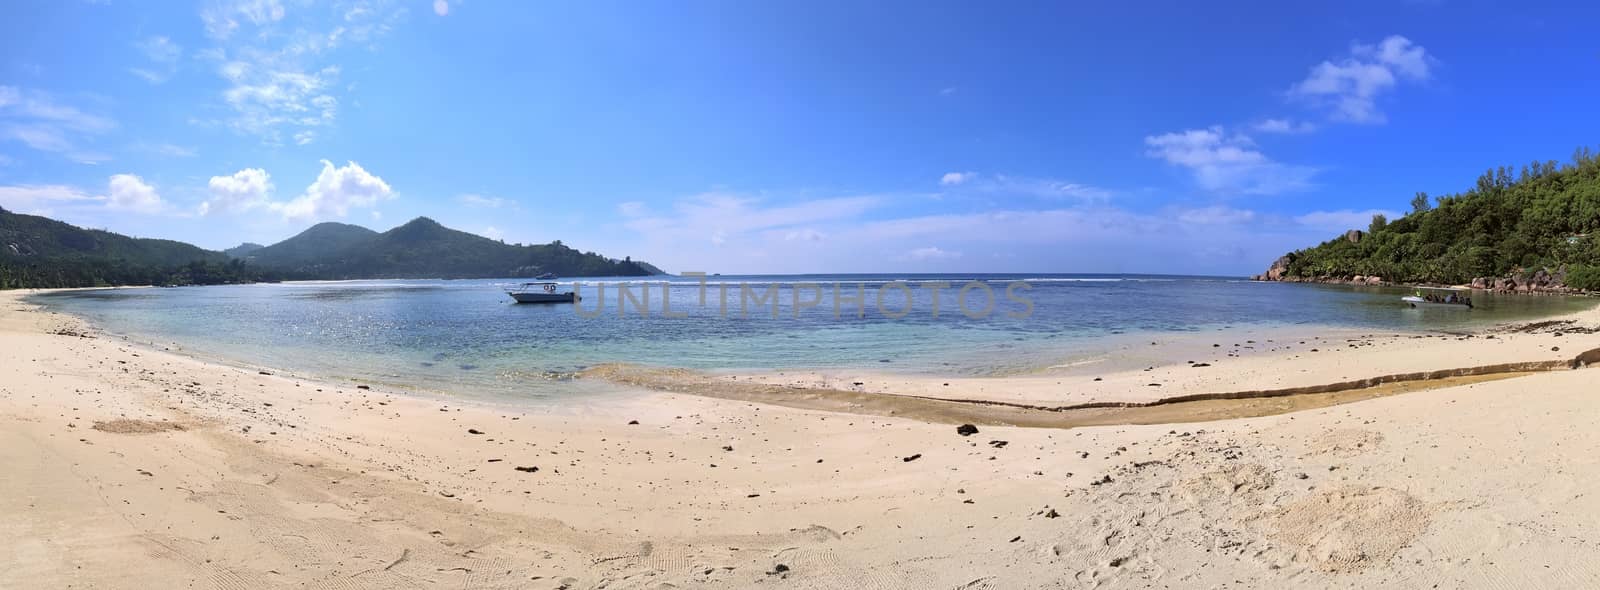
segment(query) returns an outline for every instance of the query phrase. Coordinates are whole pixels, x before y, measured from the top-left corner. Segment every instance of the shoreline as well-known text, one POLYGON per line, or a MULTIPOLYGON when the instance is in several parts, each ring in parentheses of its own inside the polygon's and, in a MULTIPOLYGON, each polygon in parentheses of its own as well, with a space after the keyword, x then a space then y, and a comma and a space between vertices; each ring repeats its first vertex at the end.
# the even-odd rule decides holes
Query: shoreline
MULTIPOLYGON (((751 587, 1003 588, 1230 584, 1253 587, 1441 584, 1458 587, 1600 583, 1592 540, 1600 537, 1600 501, 1580 491, 1600 473, 1591 373, 1559 370, 1283 414, 1194 424, 1036 429, 986 425, 970 438, 943 424, 661 392, 537 407, 493 407, 466 400, 432 399, 211 363, 102 338, 53 335, 80 320, 32 310, 7 293, 0 296, 0 461, 0 532, 14 541, 0 553, 0 587, 427 587, 584 588, 751 587)), ((1205 368, 1165 367, 1166 386, 1122 393, 1130 400, 1216 383, 1296 382, 1393 365, 1423 371, 1440 362, 1544 353, 1568 356, 1600 345, 1600 335, 1546 332, 1485 337, 1431 336, 1236 359, 1205 368)), ((969 389, 972 398, 1064 400, 1073 398, 1040 375, 969 389)), ((1136 370, 1097 383, 1133 383, 1159 372, 1136 370)), ((1590 327, 1600 318, 1593 309, 1574 318, 1590 327)))

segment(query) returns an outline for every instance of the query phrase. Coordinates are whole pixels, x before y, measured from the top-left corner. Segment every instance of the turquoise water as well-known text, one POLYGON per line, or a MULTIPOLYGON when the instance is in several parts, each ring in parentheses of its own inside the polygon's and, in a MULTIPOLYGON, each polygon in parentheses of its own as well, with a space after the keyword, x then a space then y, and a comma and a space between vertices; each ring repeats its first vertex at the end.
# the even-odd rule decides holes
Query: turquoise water
POLYGON ((1220 329, 1349 327, 1413 331, 1457 330, 1578 310, 1595 304, 1595 299, 1480 295, 1476 311, 1409 309, 1397 301, 1406 289, 1266 283, 1215 277, 1089 275, 726 276, 660 279, 627 281, 630 298, 619 305, 621 279, 580 279, 581 304, 513 305, 503 291, 513 280, 425 280, 327 282, 62 292, 35 296, 32 300, 55 310, 83 316, 110 332, 207 358, 285 369, 328 378, 349 379, 463 394, 544 398, 600 386, 564 381, 564 374, 607 361, 703 369, 865 368, 877 371, 976 375, 1013 372, 1052 366, 1142 335, 1213 332, 1220 329), (990 314, 980 314, 988 300, 982 287, 968 287, 964 314, 958 289, 976 278, 989 287, 995 300, 990 314), (769 290, 777 289, 769 303, 751 303, 769 290), (662 313, 668 298, 673 317, 662 313), (835 285, 841 300, 835 314, 835 285))

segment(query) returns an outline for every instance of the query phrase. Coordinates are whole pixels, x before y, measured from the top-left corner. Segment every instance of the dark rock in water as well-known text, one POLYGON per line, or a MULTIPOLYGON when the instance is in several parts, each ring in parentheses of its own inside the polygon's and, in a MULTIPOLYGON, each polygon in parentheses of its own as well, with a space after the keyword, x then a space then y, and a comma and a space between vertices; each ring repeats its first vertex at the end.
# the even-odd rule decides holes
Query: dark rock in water
POLYGON ((729 452, 733 451, 734 447, 730 445, 726 445, 722 447, 722 450, 729 452))
POLYGON ((888 363, 892 361, 889 359, 881 359, 877 362, 884 363, 888 363))
POLYGON ((468 371, 475 370, 479 367, 477 365, 469 364, 458 364, 459 369, 468 371))
POLYGON ((1093 381, 1098 382, 1103 381, 1103 378, 1099 377, 1095 377, 1093 380, 1093 381))
POLYGON ((361 385, 357 385, 356 388, 358 389, 365 390, 369 390, 372 388, 368 385, 363 384, 361 385))
POLYGON ((270 372, 266 371, 258 371, 258 374, 261 375, 269 376, 274 375, 270 372))
POLYGON ((534 473, 539 471, 539 467, 535 466, 518 466, 513 469, 521 472, 534 473))
POLYGON ((1003 448, 1008 445, 1008 441, 1002 440, 991 440, 988 444, 994 448, 1003 448))
POLYGON ((971 424, 965 424, 958 426, 956 430, 959 435, 964 436, 968 436, 979 433, 979 431, 977 427, 971 424))
POLYGON ((903 462, 909 462, 914 461, 921 458, 922 455, 920 454, 915 454, 902 458, 903 462))
POLYGON ((469 434, 477 435, 481 435, 485 433, 484 432, 474 429, 469 428, 468 431, 469 434))
POLYGON ((1203 367, 1207 367, 1212 366, 1208 363, 1196 363, 1191 366, 1197 368, 1203 367))
POLYGON ((420 366, 425 367, 431 367, 435 366, 435 363, 431 362, 424 361, 419 363, 420 366))
POLYGON ((447 358, 447 354, 443 352, 439 352, 432 356, 434 361, 441 361, 447 358))
POLYGON ((627 425, 638 425, 640 421, 634 420, 630 420, 627 425))
POLYGON ((1023 538, 1020 536, 1016 536, 1009 540, 1010 543, 1014 543, 1019 541, 1023 538))

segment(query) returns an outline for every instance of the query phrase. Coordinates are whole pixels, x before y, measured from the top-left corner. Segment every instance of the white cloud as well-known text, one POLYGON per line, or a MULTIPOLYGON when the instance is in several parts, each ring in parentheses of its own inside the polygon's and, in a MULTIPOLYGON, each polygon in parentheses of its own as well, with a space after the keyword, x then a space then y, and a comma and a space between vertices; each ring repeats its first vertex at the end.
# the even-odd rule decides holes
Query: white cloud
POLYGON ((918 261, 933 260, 945 260, 962 257, 960 252, 952 252, 943 250, 937 247, 929 246, 912 249, 906 253, 905 258, 918 261))
POLYGON ((235 1, 214 1, 200 13, 208 36, 218 40, 227 40, 241 27, 241 21, 258 26, 269 24, 283 19, 285 12, 283 5, 277 0, 239 0, 235 1))
POLYGON ((330 161, 322 160, 323 169, 317 178, 300 197, 283 204, 274 206, 287 219, 296 220, 338 218, 346 217, 352 208, 372 207, 380 202, 394 197, 394 193, 390 186, 380 178, 371 174, 354 162, 348 162, 344 167, 335 167, 330 161))
POLYGON ((1335 233, 1346 231, 1350 229, 1359 229, 1365 231, 1369 226, 1374 215, 1382 215, 1391 220, 1400 218, 1404 215, 1395 211, 1375 209, 1361 210, 1316 211, 1294 217, 1294 221, 1309 228, 1335 233))
POLYGON ((436 15, 441 16, 446 16, 449 12, 449 3, 445 0, 434 0, 433 5, 433 9, 436 15))
POLYGON ((138 176, 131 174, 117 174, 110 177, 108 189, 107 206, 114 209, 129 210, 141 213, 156 213, 161 211, 165 204, 154 188, 138 176))
POLYGON ((341 84, 337 49, 352 44, 370 45, 407 12, 387 0, 364 0, 338 7, 339 17, 330 22, 316 4, 290 3, 292 14, 277 0, 217 0, 201 12, 209 36, 218 45, 195 53, 198 57, 212 63, 226 85, 220 97, 231 113, 219 120, 198 122, 224 125, 242 134, 256 136, 269 145, 307 145, 319 138, 319 130, 336 123, 343 93, 352 92, 353 84, 341 84))
POLYGON ((966 190, 1005 196, 1025 196, 1041 198, 1068 198, 1086 200, 1107 200, 1113 195, 1112 191, 1084 184, 1053 179, 1011 176, 1002 174, 989 176, 973 172, 953 172, 943 175, 940 184, 947 187, 962 187, 966 190))
POLYGON ((1253 130, 1261 133, 1284 134, 1302 134, 1316 131, 1316 125, 1308 122, 1282 118, 1270 118, 1258 122, 1251 126, 1253 130))
POLYGON ((953 186, 960 185, 977 176, 974 172, 950 172, 943 175, 940 180, 940 184, 946 186, 953 186))
POLYGON ((83 111, 76 107, 63 103, 46 93, 9 86, 0 86, 0 138, 20 142, 35 150, 57 153, 80 163, 97 163, 110 159, 103 154, 83 149, 81 144, 115 128, 117 124, 109 118, 83 111))
POLYGON ((1378 97, 1396 87, 1400 81, 1425 81, 1431 77, 1430 67, 1436 60, 1427 54, 1424 48, 1401 36, 1392 35, 1375 45, 1353 43, 1349 56, 1333 61, 1325 61, 1313 67, 1306 78, 1289 89, 1289 96, 1305 99, 1329 109, 1331 118, 1348 122, 1373 124, 1384 123, 1386 118, 1376 105, 1378 97))
POLYGON ((201 205, 199 211, 201 215, 234 211, 246 211, 269 204, 271 194, 274 188, 266 171, 259 168, 247 168, 228 176, 213 176, 208 183, 208 193, 210 198, 201 205))
POLYGON ((51 205, 101 201, 103 199, 77 188, 63 185, 22 185, 20 186, 0 186, 0 207, 13 211, 43 213, 51 205))
POLYGON ((488 226, 483 230, 482 235, 490 239, 503 241, 505 236, 503 231, 493 226, 488 226))
POLYGON ((1253 142, 1248 136, 1227 133, 1221 125, 1202 129, 1195 129, 1146 137, 1147 155, 1190 170, 1198 184, 1204 189, 1219 193, 1261 194, 1265 195, 1302 190, 1310 187, 1310 179, 1316 172, 1315 168, 1280 163, 1272 160, 1256 149, 1253 142))
POLYGON ((462 194, 455 198, 457 202, 467 207, 495 209, 504 208, 516 208, 516 202, 504 198, 480 195, 478 194, 462 194))
POLYGON ((130 68, 129 72, 153 84, 159 84, 171 78, 176 73, 178 61, 182 53, 181 47, 164 36, 152 36, 133 45, 151 62, 148 66, 130 68))

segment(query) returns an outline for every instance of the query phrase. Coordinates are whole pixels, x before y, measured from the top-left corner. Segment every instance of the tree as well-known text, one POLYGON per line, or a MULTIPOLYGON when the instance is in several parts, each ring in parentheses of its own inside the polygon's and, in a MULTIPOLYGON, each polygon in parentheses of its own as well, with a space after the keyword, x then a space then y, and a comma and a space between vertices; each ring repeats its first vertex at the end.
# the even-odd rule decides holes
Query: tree
POLYGON ((1380 213, 1373 216, 1369 228, 1369 234, 1375 234, 1386 227, 1388 222, 1386 216, 1380 213))
POLYGON ((1422 213, 1428 211, 1433 208, 1426 192, 1417 192, 1411 202, 1413 213, 1422 213))

